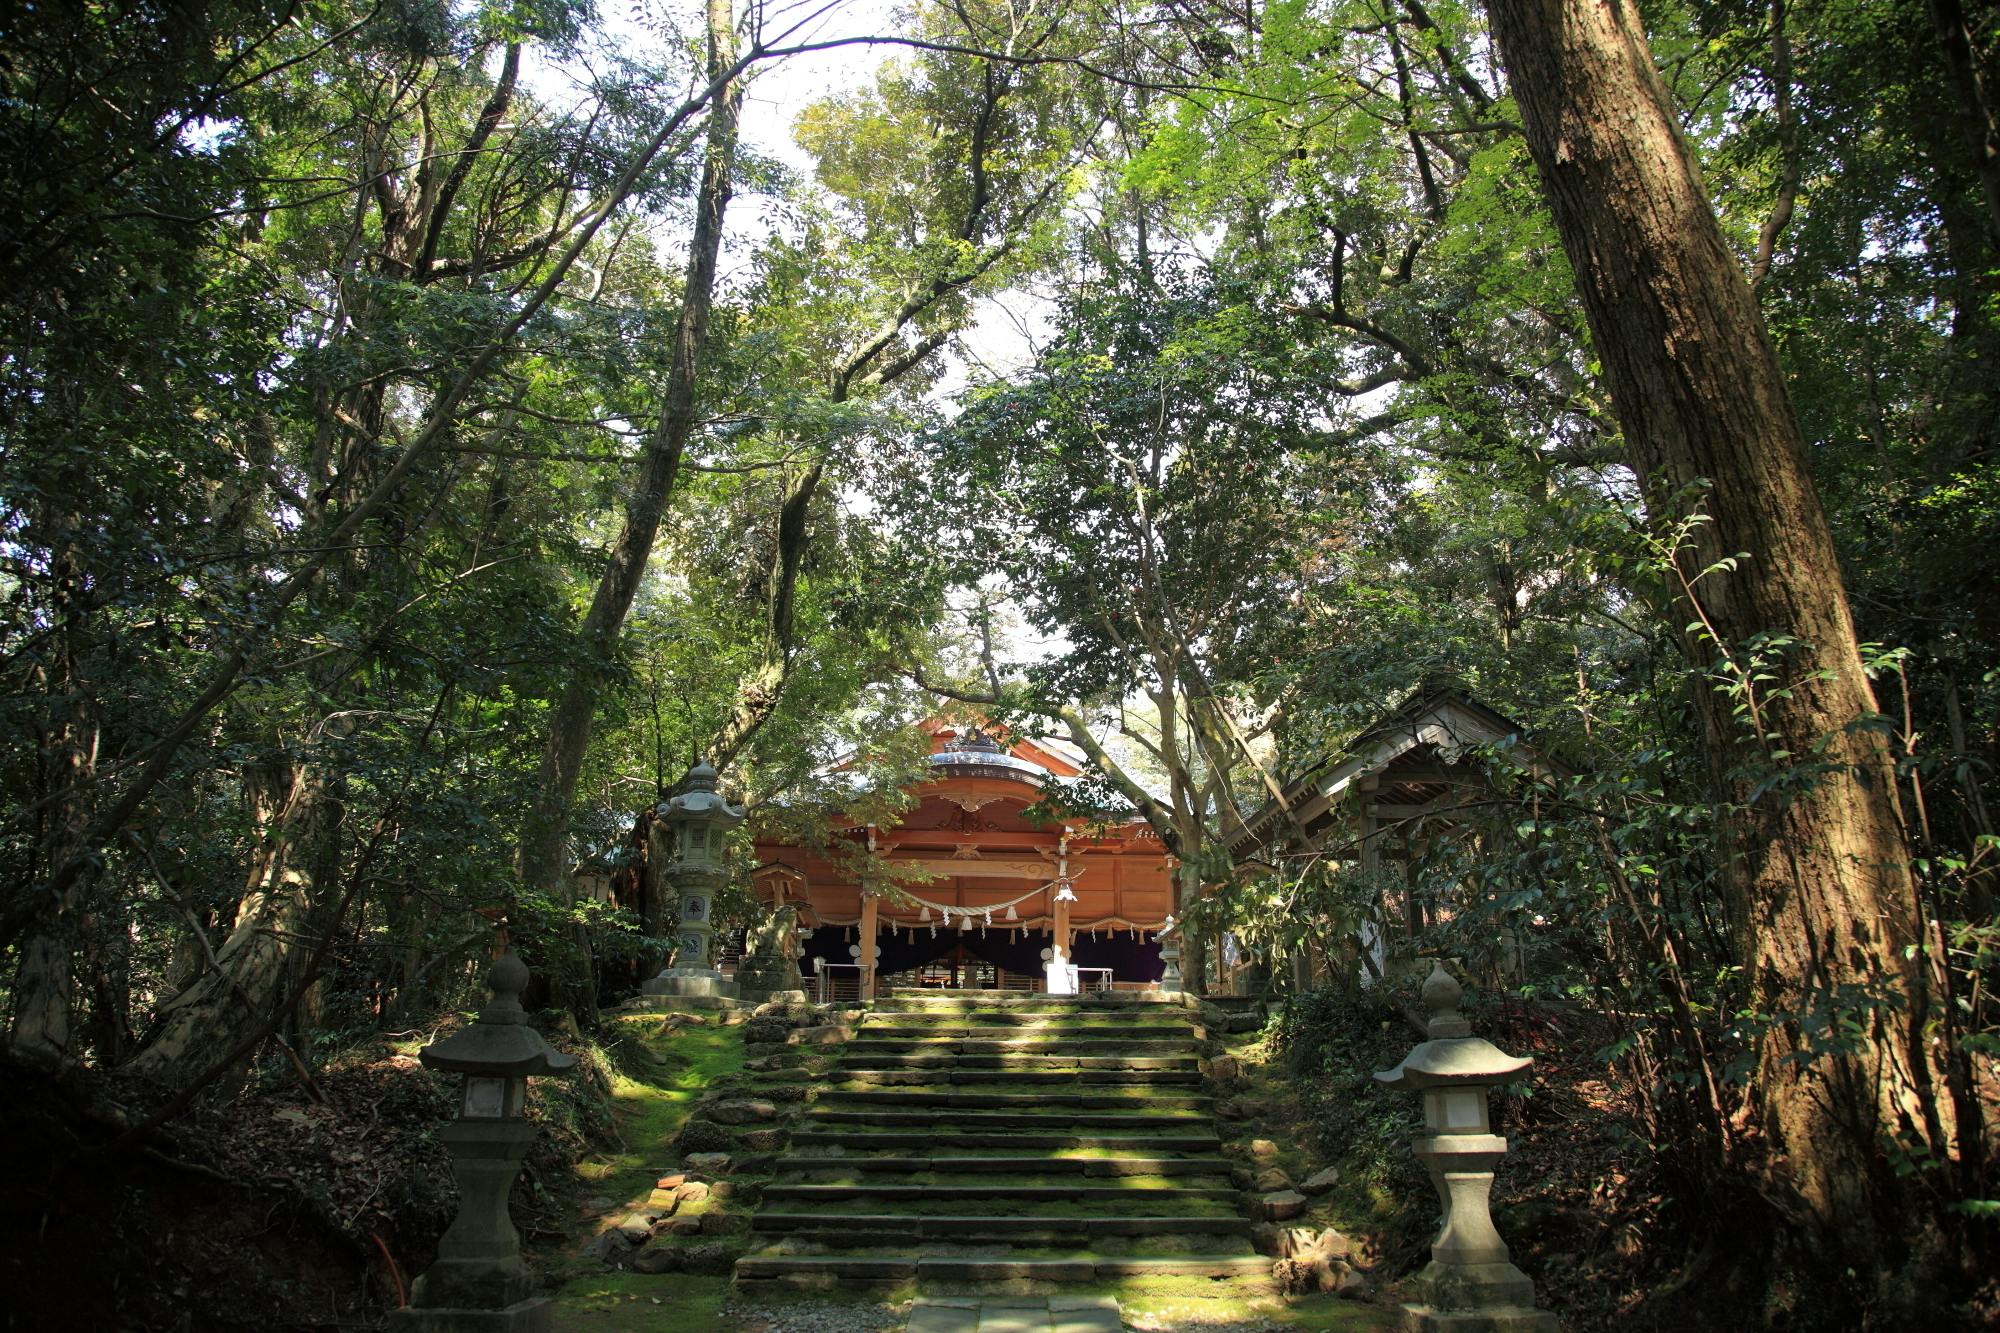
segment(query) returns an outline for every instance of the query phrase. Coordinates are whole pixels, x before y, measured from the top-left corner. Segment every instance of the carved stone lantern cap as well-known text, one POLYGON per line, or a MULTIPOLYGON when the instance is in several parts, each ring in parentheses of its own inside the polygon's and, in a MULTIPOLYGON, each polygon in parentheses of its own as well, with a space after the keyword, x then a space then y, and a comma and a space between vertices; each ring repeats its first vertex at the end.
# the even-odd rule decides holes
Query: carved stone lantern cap
POLYGON ((527 1025, 527 1016, 518 999, 531 978, 528 969, 510 949, 495 962, 486 979, 493 995, 474 1023, 420 1051, 419 1060, 428 1068, 476 1076, 514 1078, 568 1072, 577 1062, 578 1056, 556 1052, 535 1029, 527 1025))
POLYGON ((1458 1010, 1464 988, 1439 961, 1421 989, 1421 998, 1429 1017, 1427 1028, 1430 1039, 1416 1046, 1395 1069, 1376 1072, 1373 1077, 1385 1086, 1398 1089, 1421 1090, 1438 1087, 1488 1085, 1504 1082, 1531 1066, 1533 1058, 1509 1056, 1484 1039, 1470 1036, 1470 1024, 1458 1010))
POLYGON ((729 805, 719 794, 719 772, 704 759, 690 769, 683 779, 679 793, 658 804, 658 813, 664 816, 699 817, 705 816, 739 821, 745 813, 742 808, 729 805))

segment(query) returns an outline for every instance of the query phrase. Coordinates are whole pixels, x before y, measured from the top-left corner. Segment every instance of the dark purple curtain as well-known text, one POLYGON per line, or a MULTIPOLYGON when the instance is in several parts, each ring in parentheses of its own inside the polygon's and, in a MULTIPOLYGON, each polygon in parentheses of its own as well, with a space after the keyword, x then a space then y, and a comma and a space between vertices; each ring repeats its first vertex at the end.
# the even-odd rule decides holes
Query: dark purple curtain
POLYGON ((989 929, 983 938, 976 928, 964 932, 963 941, 969 954, 1013 973, 1040 976, 1044 965, 1041 951, 1052 947, 1053 937, 1052 932, 1029 930, 1018 933, 997 929, 989 929))
POLYGON ((1160 980, 1162 973, 1158 943, 1143 939, 1135 940, 1124 930, 1101 932, 1095 941, 1086 929, 1076 932, 1073 963, 1080 967, 1109 967, 1116 982, 1147 982, 1160 980))

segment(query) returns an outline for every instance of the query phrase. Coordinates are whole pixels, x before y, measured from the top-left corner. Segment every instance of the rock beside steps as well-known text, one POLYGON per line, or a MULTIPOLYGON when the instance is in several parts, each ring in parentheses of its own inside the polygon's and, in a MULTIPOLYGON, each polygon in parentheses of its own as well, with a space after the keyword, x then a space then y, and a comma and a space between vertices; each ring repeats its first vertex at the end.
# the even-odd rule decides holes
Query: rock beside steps
POLYGON ((1200 1013, 1171 1002, 949 992, 896 994, 882 999, 863 1017, 791 1121, 786 1149, 774 1156, 749 1221, 749 1248, 733 1267, 738 1284, 921 1283, 977 1290, 1181 1275, 1264 1284, 1273 1263, 1250 1244, 1256 1196, 1243 1192, 1217 1134, 1199 1056, 1208 1031, 1200 1013))

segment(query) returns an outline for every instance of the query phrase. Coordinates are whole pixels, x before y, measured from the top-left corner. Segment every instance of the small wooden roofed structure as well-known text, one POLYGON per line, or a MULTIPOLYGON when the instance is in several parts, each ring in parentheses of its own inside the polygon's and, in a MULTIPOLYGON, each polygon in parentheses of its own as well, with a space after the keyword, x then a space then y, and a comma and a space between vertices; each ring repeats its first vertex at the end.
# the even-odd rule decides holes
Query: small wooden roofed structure
POLYGON ((1531 744, 1522 725, 1473 697, 1456 678, 1431 677, 1388 713, 1339 750, 1311 766, 1244 822, 1227 843, 1236 864, 1261 861, 1276 865, 1311 856, 1356 863, 1369 873, 1400 864, 1403 869, 1401 903, 1383 901, 1381 925, 1363 932, 1379 974, 1388 954, 1387 935, 1414 933, 1425 924, 1425 906, 1412 889, 1410 871, 1434 839, 1458 835, 1468 806, 1493 802, 1496 792, 1485 765, 1474 758, 1475 751, 1511 740, 1515 761, 1544 774, 1568 771, 1531 744))

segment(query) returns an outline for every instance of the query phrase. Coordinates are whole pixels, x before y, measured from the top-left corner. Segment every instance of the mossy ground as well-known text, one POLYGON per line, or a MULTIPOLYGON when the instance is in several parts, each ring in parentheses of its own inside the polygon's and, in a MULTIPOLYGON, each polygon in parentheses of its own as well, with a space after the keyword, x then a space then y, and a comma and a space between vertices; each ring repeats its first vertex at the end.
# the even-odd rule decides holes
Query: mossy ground
POLYGON ((607 1272, 571 1281, 557 1296, 556 1328, 562 1333, 705 1333, 726 1327, 721 1312, 732 1291, 730 1277, 678 1274, 668 1277, 621 1272, 607 1272))
POLYGON ((1121 1314, 1129 1328, 1144 1330, 1179 1330, 1262 1319, 1289 1329, 1310 1330, 1340 1330, 1344 1333, 1381 1333, 1401 1327, 1400 1310, 1328 1298, 1290 1302, 1272 1293, 1254 1294, 1239 1283, 1224 1283, 1201 1277, 1133 1278, 1111 1284, 1078 1288, 1075 1294, 1110 1295, 1119 1301, 1121 1314))
POLYGON ((555 1321, 556 1333, 757 1333, 782 1320, 795 1327, 814 1310, 832 1307, 863 1307, 880 1313, 882 1326, 897 1327, 914 1294, 909 1288, 862 1291, 792 1291, 781 1289, 746 1296, 735 1289, 729 1276, 654 1276, 620 1272, 574 1281, 559 1300, 555 1321))
MULTIPOLYGON (((587 1154, 573 1165, 574 1178, 566 1190, 583 1216, 579 1232, 545 1260, 545 1273, 556 1284, 556 1327, 566 1333, 661 1333, 722 1328, 715 1315, 730 1290, 728 1278, 678 1274, 668 1277, 606 1272, 597 1261, 574 1254, 580 1242, 644 1201, 661 1172, 676 1164, 669 1144, 704 1091, 740 1070, 744 1059, 740 1027, 643 1015, 614 1017, 603 1051, 610 1070, 611 1106, 620 1146, 587 1154), (611 1207, 584 1211, 586 1199, 608 1200, 611 1207)), ((702 1205, 689 1205, 690 1215, 704 1210, 702 1205)))
POLYGON ((605 1048, 613 1067, 611 1090, 614 1120, 624 1148, 587 1156, 576 1165, 576 1172, 592 1193, 620 1200, 644 1194, 668 1161, 665 1143, 678 1131, 700 1095, 715 1083, 741 1069, 744 1058, 739 1028, 688 1022, 670 1023, 649 1015, 614 1018, 614 1035, 605 1048))

